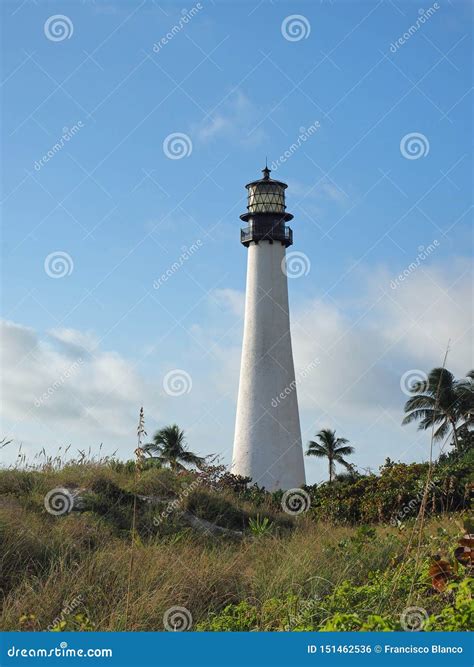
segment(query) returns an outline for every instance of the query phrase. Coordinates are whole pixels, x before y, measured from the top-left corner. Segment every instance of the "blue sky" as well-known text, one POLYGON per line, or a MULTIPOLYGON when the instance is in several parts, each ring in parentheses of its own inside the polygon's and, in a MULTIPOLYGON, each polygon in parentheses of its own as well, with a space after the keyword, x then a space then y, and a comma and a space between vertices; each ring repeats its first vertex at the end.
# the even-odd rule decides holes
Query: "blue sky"
MULTIPOLYGON (((31 456, 43 446, 53 454, 59 446, 103 448, 126 457, 133 451, 138 410, 143 403, 149 431, 173 421, 185 428, 191 448, 202 453, 215 452, 230 462, 239 365, 246 252, 239 242, 239 214, 245 210, 245 183, 258 176, 267 156, 270 163, 290 151, 275 173, 288 184, 287 206, 294 215, 294 252, 304 252, 307 274, 289 281, 296 372, 319 360, 298 388, 304 441, 327 425, 354 442, 357 466, 376 469, 386 457, 421 461, 428 452, 428 435, 400 425, 404 395, 399 380, 408 371, 424 371, 441 364, 449 338, 448 368, 461 375, 473 365, 470 355, 472 122, 472 10, 468 2, 445 1, 422 6, 415 2, 206 2, 190 4, 128 1, 3 2, 3 237, 4 395, 3 432, 15 441, 2 452, 13 458, 20 443, 31 456), (163 378, 174 369, 185 370, 193 384, 185 394, 171 397, 163 388, 163 378), (170 160, 165 149, 176 132, 185 135, 185 157, 170 160), (64 252, 67 276, 51 277, 47 257, 64 252), (158 289, 152 286, 194 243, 198 247, 158 289), (49 33, 45 22, 59 14, 67 34, 49 33), (71 135, 47 162, 41 160, 65 134, 71 135), (417 265, 394 289, 391 283, 414 261, 417 265), (285 18, 293 23, 302 33, 284 33, 285 18), (389 48, 407 32, 405 43, 389 48), (423 135, 412 144, 407 134, 423 135), (36 402, 51 387, 47 400, 36 402)), ((307 462, 308 481, 324 479, 324 463, 307 462)))

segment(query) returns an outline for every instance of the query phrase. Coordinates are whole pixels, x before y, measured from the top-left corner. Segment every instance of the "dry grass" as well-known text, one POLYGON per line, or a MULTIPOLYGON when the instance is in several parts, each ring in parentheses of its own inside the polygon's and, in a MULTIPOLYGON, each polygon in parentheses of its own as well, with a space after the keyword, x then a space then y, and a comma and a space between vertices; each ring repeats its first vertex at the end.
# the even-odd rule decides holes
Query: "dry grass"
MULTIPOLYGON (((163 469, 143 470, 137 479, 126 467, 98 461, 62 464, 49 461, 33 470, 0 470, 0 592, 2 600, 0 628, 4 630, 45 630, 57 617, 66 618, 63 611, 72 600, 80 600, 73 612, 81 615, 79 626, 69 625, 67 629, 128 630, 162 630, 164 612, 174 606, 186 607, 192 614, 194 625, 205 622, 229 604, 245 601, 259 608, 292 595, 301 600, 317 600, 332 594, 343 581, 357 585, 370 585, 372 572, 382 572, 404 581, 410 532, 381 524, 368 533, 353 528, 323 523, 307 516, 291 519, 266 501, 257 508, 249 502, 240 502, 230 491, 214 492, 201 486, 183 500, 183 506, 210 520, 227 521, 228 527, 247 528, 244 539, 239 542, 198 534, 172 513, 157 529, 152 521, 158 510, 139 504, 132 560, 130 533, 132 516, 131 491, 164 499, 178 496, 190 483, 190 479, 163 469), (88 511, 53 517, 44 508, 44 495, 54 487, 94 488, 95 493, 88 511), (248 529, 248 518, 257 513, 269 517, 274 528, 267 534, 254 536, 248 529)), ((427 520, 420 545, 420 559, 425 558, 451 542, 462 524, 453 516, 427 520)), ((406 593, 396 586, 388 587, 377 603, 380 609, 403 609, 407 602, 406 593)))
MULTIPOLYGON (((294 594, 302 598, 328 595, 344 579, 359 584, 367 582, 369 572, 388 568, 394 556, 403 553, 404 540, 394 528, 380 528, 376 538, 369 540, 361 547, 354 541, 354 529, 321 524, 303 519, 293 532, 256 538, 248 537, 241 542, 197 536, 189 528, 136 545, 130 584, 130 599, 127 627, 132 630, 159 630, 163 628, 163 614, 169 607, 180 605, 190 610, 196 624, 229 603, 243 600, 260 605, 268 600, 294 594)), ((118 535, 105 519, 90 513, 60 517, 52 517, 36 509, 26 509, 13 495, 4 501, 0 514, 2 537, 2 587, 4 595, 0 624, 3 629, 21 629, 20 616, 33 614, 30 629, 45 629, 70 600, 81 597, 80 612, 86 615, 96 630, 124 630, 131 542, 118 535)), ((435 532, 438 526, 435 520, 426 525, 428 531, 435 532)), ((458 529, 453 522, 447 522, 448 530, 455 534, 458 529)))

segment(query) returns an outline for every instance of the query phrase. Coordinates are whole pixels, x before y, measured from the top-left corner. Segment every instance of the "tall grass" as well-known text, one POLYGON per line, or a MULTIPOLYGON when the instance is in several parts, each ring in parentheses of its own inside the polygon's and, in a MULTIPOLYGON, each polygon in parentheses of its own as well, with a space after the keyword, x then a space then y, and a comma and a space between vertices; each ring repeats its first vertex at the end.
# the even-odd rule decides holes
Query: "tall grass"
MULTIPOLYGON (((404 553, 405 543, 394 528, 380 528, 369 540, 357 542, 355 529, 303 520, 292 533, 245 538, 240 542, 204 537, 185 528, 176 533, 144 542, 135 541, 134 566, 130 571, 130 542, 119 536, 105 518, 89 514, 54 517, 23 507, 21 502, 13 498, 0 510, 3 550, 1 563, 3 602, 0 624, 1 629, 21 629, 20 617, 33 615, 33 629, 44 630, 70 601, 80 596, 81 610, 96 630, 163 630, 163 614, 168 608, 178 605, 189 609, 196 624, 204 621, 227 605, 245 600, 259 606, 274 598, 286 598, 290 593, 302 599, 319 599, 330 594, 346 579, 356 585, 370 582, 369 572, 390 570, 396 557, 404 553)), ((402 608, 406 603, 403 593, 395 591, 390 600, 391 608, 402 608)), ((426 536, 437 531, 439 524, 431 519, 426 536)), ((455 522, 447 522, 447 535, 457 533, 455 522)), ((425 555, 433 548, 433 542, 426 542, 425 555)), ((389 602, 380 600, 382 609, 389 602)))
MULTIPOLYGON (((288 517, 268 501, 242 501, 231 491, 215 491, 202 485, 186 495, 192 476, 159 468, 143 469, 139 454, 141 440, 139 436, 136 462, 132 465, 98 457, 89 462, 81 457, 64 461, 47 458, 25 467, 0 471, 0 592, 2 599, 0 628, 4 630, 45 630, 58 618, 64 618, 66 629, 127 630, 163 630, 163 614, 173 606, 183 606, 191 612, 194 627, 205 627, 229 605, 239 605, 242 601, 256 609, 276 609, 290 599, 310 605, 322 600, 316 614, 324 614, 325 606, 370 606, 370 612, 398 614, 409 604, 425 606, 430 613, 439 611, 449 602, 448 597, 431 595, 423 570, 431 554, 450 550, 463 524, 457 515, 426 518, 418 534, 418 523, 403 530, 383 524, 371 528, 343 526, 316 520, 314 516, 288 517), (160 503, 182 495, 182 509, 229 528, 244 530, 244 538, 239 541, 194 532, 174 511, 156 527, 154 519, 160 509, 139 499, 140 494, 156 497, 160 503), (90 490, 86 511, 54 517, 44 509, 44 495, 54 487, 73 487, 90 490), (252 519, 259 523, 267 516, 270 529, 251 531, 252 519), (73 613, 65 612, 75 600, 73 613), (363 594, 356 587, 365 587, 363 594)), ((273 620, 270 629, 281 629, 273 620)))

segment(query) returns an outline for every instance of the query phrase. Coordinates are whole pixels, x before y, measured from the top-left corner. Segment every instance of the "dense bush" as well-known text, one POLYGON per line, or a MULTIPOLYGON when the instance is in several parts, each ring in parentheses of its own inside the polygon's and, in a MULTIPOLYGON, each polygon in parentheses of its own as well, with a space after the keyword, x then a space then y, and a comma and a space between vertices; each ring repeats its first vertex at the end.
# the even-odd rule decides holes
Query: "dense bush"
POLYGON ((368 584, 355 586, 349 581, 345 581, 334 589, 333 593, 320 599, 304 599, 290 594, 283 598, 270 598, 260 605, 243 601, 225 606, 222 611, 210 615, 208 619, 199 623, 196 629, 206 631, 270 631, 401 631, 409 629, 404 616, 414 612, 416 621, 420 623, 419 629, 434 631, 467 631, 472 629, 474 621, 474 607, 472 597, 474 590, 474 579, 466 578, 459 583, 452 583, 449 588, 450 596, 448 605, 442 606, 444 602, 431 594, 428 584, 418 577, 417 605, 412 607, 400 602, 401 594, 408 597, 413 579, 409 572, 375 573, 368 584), (392 604, 386 604, 392 599, 392 604))
MULTIPOLYGON (((396 524, 417 516, 427 484, 429 467, 427 463, 415 464, 395 463, 387 459, 385 465, 381 467, 379 475, 360 476, 353 481, 349 479, 306 487, 311 497, 311 509, 316 518, 352 524, 357 523, 390 522, 396 524)), ((469 506, 469 485, 470 473, 474 466, 473 450, 452 459, 447 458, 434 466, 428 483, 427 508, 431 513, 459 511, 469 506)))

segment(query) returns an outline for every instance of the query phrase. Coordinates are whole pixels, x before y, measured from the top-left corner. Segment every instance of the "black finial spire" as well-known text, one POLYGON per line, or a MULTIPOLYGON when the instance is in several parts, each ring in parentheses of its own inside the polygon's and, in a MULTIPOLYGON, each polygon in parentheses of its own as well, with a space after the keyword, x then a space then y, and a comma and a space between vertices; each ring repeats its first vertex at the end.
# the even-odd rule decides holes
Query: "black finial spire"
POLYGON ((266 156, 265 167, 262 171, 264 176, 264 180, 268 180, 270 178, 270 174, 271 170, 268 167, 267 162, 267 158, 266 156))

